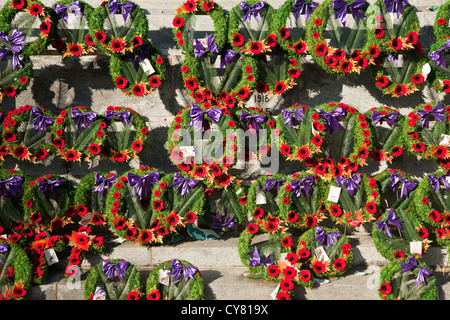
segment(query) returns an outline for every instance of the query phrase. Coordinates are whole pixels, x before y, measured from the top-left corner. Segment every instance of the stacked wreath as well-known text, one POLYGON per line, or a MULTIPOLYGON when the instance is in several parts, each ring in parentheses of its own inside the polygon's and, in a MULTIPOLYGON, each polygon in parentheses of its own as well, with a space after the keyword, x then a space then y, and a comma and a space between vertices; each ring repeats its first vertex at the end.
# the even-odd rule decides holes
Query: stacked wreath
POLYGON ((83 106, 71 107, 61 111, 51 128, 53 139, 53 145, 58 155, 67 162, 80 162, 89 161, 93 158, 101 156, 106 144, 106 135, 103 133, 107 126, 105 119, 100 115, 83 106))
POLYGON ((126 53, 133 52, 143 45, 143 41, 147 35, 148 29, 148 21, 144 11, 136 3, 123 0, 111 0, 102 2, 89 17, 89 33, 97 48, 103 50, 112 55, 125 55, 126 53), (124 21, 124 26, 118 25, 117 16, 120 12, 124 21))
POLYGON ((145 120, 139 113, 132 109, 127 107, 114 106, 108 106, 104 114, 104 118, 106 119, 106 130, 99 129, 95 135, 101 137, 107 133, 107 139, 109 155, 108 156, 111 161, 116 162, 125 162, 137 157, 141 151, 145 148, 148 138, 148 129, 145 120), (118 129, 116 122, 120 122, 124 125, 122 130, 118 129))
POLYGON ((163 262, 153 269, 146 281, 146 294, 147 300, 204 300, 204 287, 205 285, 203 277, 197 267, 184 260, 173 259, 168 261, 163 262))
POLYGON ((431 72, 428 76, 428 81, 436 91, 446 94, 450 93, 450 77, 449 70, 447 64, 445 60, 445 55, 449 54, 450 44, 450 40, 447 38, 443 38, 432 44, 430 47, 428 56, 429 58, 428 64, 429 64, 431 68, 431 72))
POLYGON ((366 47, 366 39, 367 35, 366 22, 366 12, 369 6, 368 2, 364 0, 353 1, 343 0, 327 0, 318 6, 312 14, 307 24, 307 32, 306 36, 312 57, 323 69, 330 73, 340 76, 355 73, 359 74, 362 70, 366 69, 369 65, 374 64, 374 58, 370 51, 366 47), (352 29, 347 37, 343 36, 349 16, 348 12, 349 8, 351 12, 354 29, 352 29), (328 42, 325 36, 328 33, 331 37, 331 42, 328 42), (330 32, 326 32, 328 27, 334 28, 330 32))
POLYGON ((450 2, 446 1, 445 3, 439 6, 439 9, 436 15, 435 21, 433 26, 433 30, 435 37, 438 41, 442 39, 447 38, 450 34, 449 24, 450 12, 450 2))
POLYGON ((90 270, 85 283, 84 292, 85 300, 139 300, 142 292, 141 274, 133 264, 123 259, 106 259, 97 264, 90 270))
POLYGON ((26 105, 18 108, 12 111, 8 112, 3 124, 2 139, 2 144, 6 153, 19 160, 26 160, 34 163, 45 160, 55 153, 51 141, 51 126, 55 121, 51 112, 41 107, 26 105))

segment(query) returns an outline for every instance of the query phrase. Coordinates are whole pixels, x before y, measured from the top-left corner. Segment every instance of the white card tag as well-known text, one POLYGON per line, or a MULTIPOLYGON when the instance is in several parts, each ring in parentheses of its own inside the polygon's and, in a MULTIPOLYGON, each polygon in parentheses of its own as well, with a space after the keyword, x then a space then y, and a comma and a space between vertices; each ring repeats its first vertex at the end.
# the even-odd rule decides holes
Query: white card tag
POLYGON ((279 291, 280 285, 281 284, 278 284, 274 291, 269 295, 271 296, 273 300, 276 300, 276 297, 279 291))
POLYGON ((440 139, 440 143, 438 143, 442 146, 445 145, 449 145, 450 143, 450 136, 445 134, 441 134, 440 139))
POLYGON ((321 246, 315 249, 315 254, 318 260, 321 261, 328 261, 330 260, 323 247, 324 246, 321 246))
POLYGON ((85 226, 91 221, 93 217, 93 213, 92 212, 88 212, 79 222, 80 225, 85 226))
POLYGON ((145 59, 139 63, 143 70, 148 76, 156 72, 152 65, 150 61, 151 60, 145 59))
POLYGON ((332 186, 331 185, 327 200, 332 202, 337 203, 339 199, 340 195, 341 189, 340 187, 332 186))
POLYGON ((267 203, 265 194, 263 193, 265 192, 258 191, 256 195, 256 204, 258 205, 262 204, 266 204, 267 203))
POLYGON ((59 262, 59 260, 54 249, 51 248, 44 251, 44 254, 49 266, 54 264, 58 262, 59 262))
POLYGON ((420 241, 411 241, 410 244, 410 253, 413 254, 422 254, 422 242, 420 241))
POLYGON ((169 283, 169 279, 168 270, 164 270, 160 269, 159 272, 159 280, 158 278, 159 283, 163 284, 164 285, 168 285, 169 283))
POLYGON ((194 146, 179 146, 180 150, 183 154, 183 157, 194 157, 195 155, 195 153, 194 146))
POLYGON ((106 293, 104 289, 100 287, 96 287, 95 294, 94 292, 93 300, 106 300, 106 293))
POLYGON ((431 70, 431 66, 427 63, 423 65, 422 70, 422 74, 425 80, 426 80, 428 75, 430 74, 431 70))

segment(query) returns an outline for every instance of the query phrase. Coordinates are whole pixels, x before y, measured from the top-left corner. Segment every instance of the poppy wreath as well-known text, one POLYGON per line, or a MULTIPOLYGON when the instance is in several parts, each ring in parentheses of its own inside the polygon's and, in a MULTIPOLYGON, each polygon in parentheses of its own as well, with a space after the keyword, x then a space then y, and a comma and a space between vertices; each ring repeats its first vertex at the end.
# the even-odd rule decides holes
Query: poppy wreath
POLYGON ((326 192, 327 198, 324 205, 329 214, 330 218, 337 223, 345 226, 356 227, 367 222, 371 222, 377 216, 381 199, 380 190, 374 178, 366 174, 355 172, 357 173, 348 173, 330 179, 326 186, 326 192), (330 193, 336 191, 331 189, 340 188, 337 200, 330 198, 330 193))
POLYGON ((42 107, 26 105, 9 112, 8 113, 3 123, 2 142, 3 149, 2 158, 9 153, 15 159, 33 162, 33 163, 43 161, 55 154, 51 141, 51 126, 55 121, 54 115, 48 110, 42 107))
POLYGON ((121 90, 126 95, 137 97, 141 97, 155 92, 160 86, 165 79, 166 73, 166 66, 163 57, 159 50, 148 41, 144 41, 144 44, 134 51, 123 56, 116 55, 112 55, 110 61, 110 74, 117 88, 121 90))
POLYGON ((450 76, 449 69, 445 60, 445 56, 449 54, 450 44, 450 39, 445 38, 440 40, 439 40, 431 45, 429 51, 428 55, 429 59, 428 63, 431 67, 431 71, 427 79, 433 88, 438 92, 446 94, 450 93, 450 76))
POLYGON ((224 107, 214 107, 207 103, 194 103, 178 112, 171 124, 168 131, 168 150, 171 161, 180 170, 188 174, 197 179, 203 179, 208 186, 225 187, 229 181, 234 181, 234 177, 228 175, 228 170, 235 162, 237 146, 235 142, 237 135, 227 136, 227 130, 237 129, 239 123, 234 114, 224 107), (220 156, 220 159, 215 157, 215 151, 218 144, 214 130, 218 130, 220 134, 219 138, 223 140, 225 148, 220 156), (208 144, 202 147, 202 156, 198 161, 198 142, 201 140, 208 140, 208 144), (193 147, 194 155, 190 154, 188 148, 193 147), (189 138, 184 136, 189 134, 189 138))
POLYGON ((287 178, 285 183, 281 185, 278 195, 277 203, 279 208, 279 217, 287 222, 287 225, 304 230, 310 229, 326 218, 322 205, 325 199, 323 181, 316 175, 306 171, 299 173, 295 173, 290 177, 287 178))
POLYGON ((146 296, 147 300, 203 300, 205 284, 203 276, 201 274, 199 269, 187 261, 184 260, 172 259, 159 264, 156 268, 153 269, 146 281, 146 296))
MULTIPOLYGON (((372 141, 373 149, 371 153, 371 159, 374 161, 387 161, 391 163, 393 159, 402 156, 404 151, 404 146, 402 142, 402 127, 405 121, 405 117, 397 110, 386 106, 375 107, 364 113, 364 115, 372 133, 372 141)), ((369 134, 368 130, 362 134, 369 134)))
POLYGON ((436 161, 441 167, 448 167, 449 150, 448 145, 449 143, 447 138, 450 131, 449 126, 450 107, 442 104, 421 104, 413 109, 408 115, 406 120, 403 125, 402 130, 403 143, 408 152, 423 159, 430 159, 436 161))
POLYGON ((97 264, 90 270, 85 282, 84 291, 85 300, 140 300, 142 293, 142 286, 141 275, 137 268, 133 264, 126 260, 122 259, 106 259, 97 264))
POLYGON ((32 266, 30 261, 24 250, 17 244, 0 237, 0 300, 8 299, 15 300, 21 300, 25 299, 31 285, 31 268, 32 266))
POLYGON ((307 21, 306 37, 310 53, 316 62, 325 70, 330 73, 339 76, 351 74, 358 74, 370 65, 375 63, 370 51, 366 47, 367 30, 365 16, 369 6, 369 3, 363 0, 354 1, 348 0, 327 0, 318 6, 307 21), (328 40, 326 36, 328 33, 332 39, 328 40), (351 14, 347 13, 347 9, 351 9, 351 14), (347 34, 346 29, 350 29, 347 36, 344 35, 347 34))
POLYGON ((139 153, 145 148, 148 138, 148 130, 144 118, 136 111, 130 108, 117 106, 116 107, 108 106, 104 114, 107 126, 98 130, 95 134, 99 137, 103 137, 106 133, 107 137, 107 142, 108 158, 114 162, 125 162, 138 157, 139 153), (121 130, 116 123, 120 122, 124 125, 121 130))
POLYGON ((374 224, 371 232, 373 240, 378 252, 385 258, 390 261, 403 259, 411 254, 410 249, 410 242, 416 241, 421 243, 422 250, 420 254, 414 254, 420 258, 426 251, 430 245, 430 240, 428 236, 428 231, 425 224, 421 220, 412 206, 411 210, 393 209, 386 210, 383 214, 374 224))
POLYGON ((0 30, 11 30, 11 28, 16 27, 19 32, 23 32, 25 36, 23 40, 26 44, 21 51, 20 56, 27 57, 38 55, 47 48, 53 36, 55 30, 55 26, 50 9, 43 5, 43 3, 38 0, 8 0, 0 11, 0 30), (31 40, 31 36, 35 34, 30 31, 34 28, 39 28, 39 35, 31 40), (20 22, 16 22, 15 18, 18 13, 26 13, 21 17, 20 22))
POLYGON ((28 57, 23 57, 22 63, 14 66, 14 60, 13 56, 6 56, 5 58, 0 60, 0 65, 2 72, 3 77, 0 83, 0 99, 11 97, 16 97, 29 86, 31 79, 33 75, 33 65, 32 60, 28 57))
POLYGON ((343 234, 339 232, 337 228, 329 228, 317 226, 316 228, 305 231, 299 238, 299 243, 297 249, 300 258, 305 258, 311 272, 313 278, 326 279, 337 277, 344 275, 351 266, 353 262, 353 250, 348 238, 343 234))
POLYGON ((125 55, 126 53, 133 52, 143 45, 143 41, 146 37, 148 32, 148 21, 144 11, 136 3, 123 0, 111 0, 103 2, 96 8, 93 14, 89 16, 89 33, 94 42, 95 47, 112 55, 125 55), (123 17, 124 25, 118 23, 117 14, 123 17))
POLYGON ((25 215, 28 221, 34 224, 42 226, 49 230, 55 231, 61 228, 71 222, 71 218, 74 213, 74 209, 72 205, 73 201, 74 186, 69 180, 57 175, 45 175, 31 181, 24 191, 24 194, 22 198, 25 215))
POLYGON ((64 0, 60 0, 53 5, 54 19, 56 27, 55 34, 51 41, 51 46, 62 54, 63 57, 79 57, 93 52, 95 44, 89 32, 89 17, 94 13, 94 8, 84 1, 64 0))
POLYGON ((120 176, 109 190, 107 195, 105 211, 108 223, 117 235, 122 238, 144 245, 151 245, 155 243, 162 243, 163 239, 169 232, 163 223, 157 220, 155 215, 155 211, 151 204, 152 193, 161 179, 164 174, 157 171, 152 168, 143 167, 139 169, 133 169, 120 176))
POLYGON ((103 132, 107 126, 105 119, 100 115, 86 107, 81 106, 72 107, 62 110, 51 127, 53 146, 55 149, 55 153, 68 162, 80 162, 90 161, 92 158, 99 157, 105 152, 107 136, 103 132))
POLYGON ((447 38, 450 34, 449 24, 450 12, 450 2, 446 1, 445 3, 439 6, 439 10, 437 12, 435 20, 433 27, 433 31, 435 36, 438 41, 444 38, 447 38))
POLYGON ((427 174, 419 183, 414 198, 415 211, 420 218, 431 227, 432 233, 429 237, 440 246, 448 246, 450 237, 450 201, 447 193, 450 188, 448 184, 448 173, 441 169, 431 174, 427 174))
POLYGON ((438 289, 435 277, 424 262, 417 261, 413 255, 406 261, 392 261, 384 267, 382 268, 379 281, 380 281, 379 296, 381 300, 402 300, 406 299, 411 300, 437 300, 438 289))

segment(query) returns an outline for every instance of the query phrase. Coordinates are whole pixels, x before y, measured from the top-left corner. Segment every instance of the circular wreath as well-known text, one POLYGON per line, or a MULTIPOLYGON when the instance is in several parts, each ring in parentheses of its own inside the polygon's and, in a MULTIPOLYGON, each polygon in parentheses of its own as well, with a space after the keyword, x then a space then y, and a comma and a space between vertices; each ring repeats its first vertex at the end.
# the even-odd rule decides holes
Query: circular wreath
POLYGON ((54 18, 56 26, 55 34, 51 41, 51 46, 60 52, 64 58, 73 56, 77 57, 93 53, 95 44, 89 32, 89 27, 88 25, 90 18, 94 11, 93 7, 84 1, 60 0, 53 5, 54 14, 54 18), (75 16, 75 21, 73 25, 69 24, 69 16, 75 16))
POLYGON ((439 9, 436 15, 436 16, 433 27, 433 31, 435 36, 438 41, 449 36, 450 35, 450 31, 448 23, 449 23, 450 13, 450 2, 446 1, 445 3, 439 6, 439 9))
POLYGON ((415 210, 396 210, 392 209, 387 211, 374 224, 372 231, 372 237, 378 252, 385 258, 390 261, 402 259, 410 255, 410 242, 417 241, 422 243, 422 250, 421 254, 417 254, 417 257, 422 256, 428 248, 430 244, 427 228, 417 216, 415 210))
POLYGON ((8 113, 3 123, 2 140, 5 155, 9 153, 14 158, 20 160, 27 160, 34 163, 48 159, 54 152, 50 137, 51 125, 55 120, 52 113, 44 108, 37 106, 33 107, 29 105, 24 105, 8 113))
POLYGON ((139 300, 142 292, 141 274, 133 264, 123 259, 106 259, 96 265, 90 270, 85 282, 84 293, 85 300, 139 300))
POLYGON ((234 181, 234 177, 228 175, 228 168, 234 164, 237 147, 236 142, 236 135, 227 136, 227 130, 231 130, 238 127, 238 121, 234 115, 226 108, 214 107, 207 103, 202 104, 193 104, 177 113, 168 130, 168 151, 172 162, 182 171, 197 179, 203 179, 208 186, 226 186, 230 181, 234 181), (207 151, 208 157, 203 153, 199 161, 197 153, 193 156, 189 154, 189 147, 193 147, 195 153, 198 149, 198 143, 200 139, 208 141, 206 145, 202 147, 202 151, 207 151), (225 147, 220 154, 216 155, 215 151, 219 145, 223 148, 221 141, 226 144, 225 147), (219 130, 217 139, 215 130, 219 130))
POLYGON ((435 300, 437 297, 438 289, 435 277, 427 267, 427 265, 421 261, 417 262, 413 256, 410 257, 408 262, 392 261, 381 270, 380 278, 379 297, 383 300, 401 300, 405 299, 428 300, 435 300), (417 280, 419 272, 422 274, 428 274, 425 276, 425 284, 417 280), (413 268, 405 267, 406 263, 413 265, 413 268))
POLYGON ((25 299, 27 293, 30 288, 31 280, 31 262, 23 249, 19 245, 1 238, 0 239, 0 299, 4 299, 21 300, 25 299))
POLYGON ((334 0, 327 0, 319 5, 308 19, 306 37, 309 47, 309 51, 315 61, 325 70, 330 73, 340 76, 350 74, 358 74, 372 64, 374 64, 374 60, 366 46, 367 31, 365 15, 370 3, 365 1, 357 4, 349 0, 345 0, 345 6, 343 2, 336 2, 336 9, 334 0), (349 28, 346 24, 349 17, 352 16, 353 26, 357 29, 351 29, 347 39, 344 35, 343 29, 349 28), (327 34, 331 37, 330 42, 326 37, 327 34), (346 12, 351 7, 351 14, 346 12))
POLYGON ((433 241, 437 243, 440 246, 448 246, 450 237, 450 210, 447 198, 448 175, 446 171, 439 170, 431 174, 427 174, 419 183, 414 198, 415 211, 422 220, 432 227, 433 233, 433 241))
POLYGON ((279 209, 279 217, 287 222, 287 224, 296 228, 308 229, 315 226, 325 218, 325 214, 323 211, 322 205, 325 198, 323 182, 318 176, 308 172, 295 173, 290 177, 287 178, 285 183, 281 186, 277 196, 277 201, 279 209))
POLYGON ((93 158, 100 157, 105 148, 107 136, 103 133, 107 126, 105 119, 100 115, 84 106, 78 106, 76 107, 70 107, 61 111, 59 115, 56 119, 51 128, 53 145, 57 154, 66 161, 71 162, 80 162, 89 161, 93 158))
POLYGON ((146 38, 148 31, 148 21, 144 11, 136 3, 123 0, 112 0, 102 2, 102 4, 96 8, 93 14, 89 16, 89 32, 97 48, 103 50, 112 55, 124 55, 128 52, 133 52, 143 44, 143 39, 146 38), (118 27, 116 15, 121 14, 126 25, 118 27))
POLYGON ((106 121, 106 130, 100 130, 95 134, 100 137, 107 133, 107 138, 109 155, 109 159, 114 162, 122 162, 129 161, 130 159, 138 157, 139 153, 144 149, 148 140, 148 129, 145 120, 139 113, 132 109, 127 107, 114 106, 108 106, 104 114, 106 121), (118 130, 114 122, 122 122, 124 129, 122 130, 118 130))
POLYGON ((371 159, 375 161, 387 161, 391 162, 393 158, 397 158, 403 155, 404 149, 403 151, 404 146, 402 142, 402 127, 405 121, 405 117, 397 110, 386 106, 376 107, 372 108, 364 114, 365 118, 369 125, 372 136, 373 149, 371 153, 371 159))
POLYGON ((30 57, 23 57, 22 63, 14 67, 13 56, 7 56, 0 60, 0 65, 2 72, 2 80, 0 84, 0 99, 11 97, 16 97, 29 86, 34 71, 33 68, 33 63, 30 57))
POLYGON ((428 55, 429 59, 428 63, 431 67, 431 71, 429 75, 427 80, 436 91, 442 93, 446 94, 450 93, 450 76, 448 67, 445 61, 445 57, 444 56, 450 53, 450 40, 446 38, 439 40, 431 45, 429 51, 428 55))
POLYGON ((168 261, 163 262, 153 269, 146 281, 146 296, 148 300, 204 300, 204 290, 205 284, 204 279, 197 267, 184 260, 173 259, 168 261), (168 272, 165 278, 168 282, 163 284, 160 280, 160 272, 168 272))
POLYGON ((27 35, 24 40, 28 44, 22 49, 21 53, 24 57, 28 57, 38 55, 47 48, 55 30, 55 26, 51 16, 50 10, 41 2, 38 0, 9 0, 3 7, 0 12, 0 30, 10 30, 12 27, 17 25, 15 21, 16 16, 20 13, 22 13, 27 16, 21 18, 20 24, 18 24, 18 30, 23 32, 27 35), (39 35, 31 42, 29 38, 31 34, 30 29, 35 27, 38 22, 39 24, 39 35))
POLYGON ((115 55, 111 55, 110 66, 110 74, 117 88, 121 90, 125 94, 130 96, 139 97, 154 93, 155 90, 160 87, 161 83, 165 80, 166 74, 166 66, 162 54, 151 42, 145 41, 144 44, 134 51, 123 56, 115 55), (148 66, 149 63, 152 67, 148 66))
POLYGON ((351 266, 353 262, 353 250, 348 238, 343 234, 339 232, 337 228, 327 228, 318 226, 314 229, 307 230, 299 238, 298 250, 300 258, 304 257, 308 260, 304 263, 308 263, 310 269, 315 277, 322 279, 337 277, 344 275, 351 266), (319 252, 321 246, 326 256, 319 252))

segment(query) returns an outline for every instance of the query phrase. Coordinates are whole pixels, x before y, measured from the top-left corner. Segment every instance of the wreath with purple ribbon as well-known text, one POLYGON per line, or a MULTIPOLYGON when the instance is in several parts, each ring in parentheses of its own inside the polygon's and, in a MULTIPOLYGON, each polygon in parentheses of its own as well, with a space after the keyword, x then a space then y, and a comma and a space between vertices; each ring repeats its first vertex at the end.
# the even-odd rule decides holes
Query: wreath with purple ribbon
POLYGON ((442 39, 447 38, 450 34, 449 24, 450 12, 450 4, 447 0, 445 3, 439 6, 439 9, 436 15, 435 21, 433 27, 433 31, 435 36, 438 41, 442 39))
POLYGON ((446 38, 443 38, 432 44, 429 50, 429 54, 428 55, 429 59, 428 63, 431 67, 431 71, 428 77, 428 81, 436 91, 446 94, 450 93, 450 76, 449 69, 446 62, 445 57, 450 51, 450 39, 446 38))

